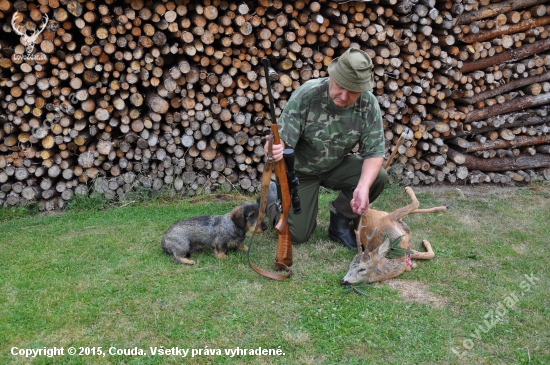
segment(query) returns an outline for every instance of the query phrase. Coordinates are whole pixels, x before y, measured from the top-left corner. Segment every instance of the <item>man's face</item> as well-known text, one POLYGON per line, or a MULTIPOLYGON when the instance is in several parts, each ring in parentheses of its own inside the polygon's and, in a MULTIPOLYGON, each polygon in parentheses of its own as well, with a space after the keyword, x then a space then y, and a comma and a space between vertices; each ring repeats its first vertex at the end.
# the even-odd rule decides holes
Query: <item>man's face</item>
POLYGON ((353 92, 348 90, 341 87, 329 76, 330 81, 329 84, 329 95, 332 100, 336 106, 343 108, 343 107, 347 107, 354 104, 361 94, 361 92, 353 92))

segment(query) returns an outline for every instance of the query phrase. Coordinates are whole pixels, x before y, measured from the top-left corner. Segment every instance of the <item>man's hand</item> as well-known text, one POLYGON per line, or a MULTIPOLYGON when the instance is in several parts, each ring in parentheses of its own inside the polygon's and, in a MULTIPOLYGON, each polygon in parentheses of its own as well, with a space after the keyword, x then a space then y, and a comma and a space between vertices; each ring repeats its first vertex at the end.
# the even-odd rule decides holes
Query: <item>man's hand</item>
MULTIPOLYGON (((285 148, 285 143, 281 140, 280 139, 281 144, 273 144, 272 149, 272 158, 275 163, 283 158, 283 152, 285 148)), ((272 137, 273 136, 270 135, 266 136, 266 142, 264 146, 264 155, 268 157, 269 149, 269 143, 272 137)))
POLYGON ((351 207, 354 213, 359 215, 366 214, 368 210, 370 205, 369 198, 369 188, 363 189, 359 187, 354 190, 353 199, 350 201, 351 207))
POLYGON ((369 198, 370 188, 378 175, 384 161, 383 157, 377 157, 375 158, 367 159, 363 161, 361 177, 358 184, 353 194, 353 197, 350 203, 353 213, 361 215, 367 213, 370 203, 369 198))

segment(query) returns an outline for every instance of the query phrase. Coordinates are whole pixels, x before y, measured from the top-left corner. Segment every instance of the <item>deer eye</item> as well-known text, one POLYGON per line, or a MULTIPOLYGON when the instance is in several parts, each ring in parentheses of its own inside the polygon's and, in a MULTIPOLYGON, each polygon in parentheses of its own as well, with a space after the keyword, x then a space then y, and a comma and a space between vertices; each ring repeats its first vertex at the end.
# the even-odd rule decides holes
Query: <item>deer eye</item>
POLYGON ((363 268, 358 271, 360 273, 365 271, 367 270, 363 268))

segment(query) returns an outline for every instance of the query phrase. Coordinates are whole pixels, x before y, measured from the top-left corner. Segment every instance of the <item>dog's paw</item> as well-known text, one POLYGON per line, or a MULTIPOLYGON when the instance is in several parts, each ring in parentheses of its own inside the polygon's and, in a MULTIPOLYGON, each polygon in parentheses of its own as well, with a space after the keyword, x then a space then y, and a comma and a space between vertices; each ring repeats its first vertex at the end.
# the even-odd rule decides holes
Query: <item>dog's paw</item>
POLYGON ((177 261, 181 262, 183 264, 190 265, 194 265, 195 263, 194 261, 186 258, 178 258, 177 261))
POLYGON ((226 254, 221 252, 217 252, 216 255, 219 259, 226 259, 227 257, 227 255, 226 254))
POLYGON ((248 251, 248 247, 246 245, 242 245, 242 244, 238 246, 238 250, 245 251, 245 252, 248 251))

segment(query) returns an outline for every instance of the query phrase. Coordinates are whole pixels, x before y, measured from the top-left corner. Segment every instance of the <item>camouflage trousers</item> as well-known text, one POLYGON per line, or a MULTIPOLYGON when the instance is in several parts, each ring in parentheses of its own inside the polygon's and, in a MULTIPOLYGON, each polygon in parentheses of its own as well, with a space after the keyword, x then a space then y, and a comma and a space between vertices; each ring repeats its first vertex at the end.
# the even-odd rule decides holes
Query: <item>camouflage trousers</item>
MULTIPOLYGON (((321 175, 308 175, 296 172, 299 182, 298 194, 302 210, 301 214, 295 215, 291 208, 289 216, 289 223, 291 234, 291 239, 293 243, 302 243, 307 241, 317 226, 318 204, 318 199, 319 191, 321 186, 336 191, 341 191, 351 200, 354 191, 359 181, 361 175, 363 160, 360 156, 354 155, 349 155, 334 169, 321 175)), ((388 183, 388 176, 385 170, 382 169, 371 187, 369 197, 371 203, 382 193, 384 186, 388 183)))

